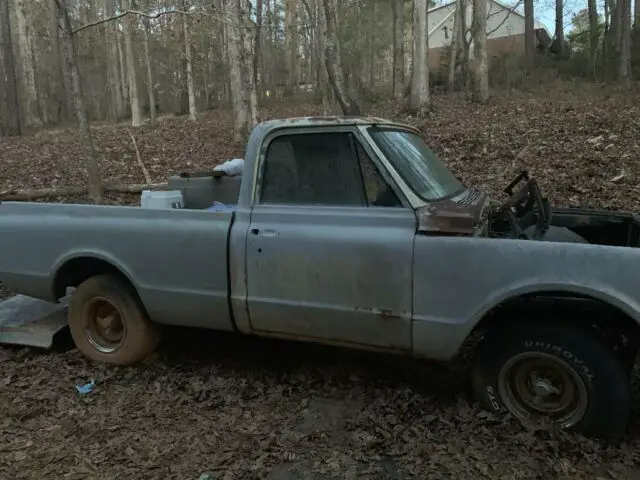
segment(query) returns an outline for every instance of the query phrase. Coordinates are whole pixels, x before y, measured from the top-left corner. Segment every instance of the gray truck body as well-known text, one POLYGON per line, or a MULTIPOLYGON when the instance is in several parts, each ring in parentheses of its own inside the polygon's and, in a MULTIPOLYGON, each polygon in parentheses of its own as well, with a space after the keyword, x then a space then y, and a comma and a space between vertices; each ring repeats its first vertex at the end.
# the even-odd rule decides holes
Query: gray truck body
MULTIPOLYGON (((151 319, 162 324, 207 328, 354 347, 395 351, 438 360, 451 360, 480 321, 506 301, 537 293, 591 298, 608 303, 636 321, 640 320, 640 250, 624 246, 490 238, 483 227, 468 235, 421 227, 433 212, 428 201, 419 198, 367 132, 372 125, 411 130, 380 119, 312 118, 264 122, 254 129, 248 142, 238 206, 234 212, 215 212, 185 209, 151 210, 134 207, 2 202, 0 206, 0 281, 15 292, 55 302, 88 273, 119 271, 135 288, 151 319), (297 205, 260 203, 261 168, 269 145, 277 136, 318 132, 349 132, 357 139, 401 199, 403 207, 297 205)), ((557 220, 571 223, 577 214, 567 211, 558 213, 557 220)), ((593 223, 593 218, 583 213, 584 223, 593 223)))

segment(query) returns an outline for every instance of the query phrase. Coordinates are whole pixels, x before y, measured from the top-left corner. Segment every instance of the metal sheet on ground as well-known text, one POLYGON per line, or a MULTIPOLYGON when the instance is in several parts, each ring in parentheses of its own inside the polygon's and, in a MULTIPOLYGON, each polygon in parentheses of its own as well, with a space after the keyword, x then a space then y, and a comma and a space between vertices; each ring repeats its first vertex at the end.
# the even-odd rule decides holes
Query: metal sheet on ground
POLYGON ((67 309, 66 302, 56 304, 22 295, 18 295, 0 302, 0 344, 9 344, 30 346, 48 349, 53 345, 54 336, 67 325, 67 309))

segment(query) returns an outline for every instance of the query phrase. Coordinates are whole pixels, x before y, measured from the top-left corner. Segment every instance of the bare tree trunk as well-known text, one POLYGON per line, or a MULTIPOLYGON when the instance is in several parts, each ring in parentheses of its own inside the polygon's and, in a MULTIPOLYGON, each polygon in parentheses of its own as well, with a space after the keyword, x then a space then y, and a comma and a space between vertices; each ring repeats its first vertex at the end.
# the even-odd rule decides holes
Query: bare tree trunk
MULTIPOLYGON (((124 117, 124 109, 125 111, 120 74, 120 68, 119 64, 120 58, 119 54, 117 30, 117 21, 106 26, 104 34, 107 69, 107 85, 109 97, 109 114, 113 122, 124 117)), ((113 0, 105 0, 103 5, 105 13, 108 17, 114 15, 115 7, 113 0)))
POLYGON ((535 65, 535 41, 534 18, 534 7, 533 0, 524 0, 525 22, 525 54, 528 68, 533 68, 535 65))
POLYGON ((368 39, 369 72, 369 87, 374 89, 375 85, 375 66, 374 43, 374 34, 376 14, 376 2, 372 2, 370 9, 368 39))
POLYGON ((119 29, 116 24, 114 40, 116 44, 117 52, 118 56, 119 72, 120 91, 122 95, 122 106, 123 118, 128 107, 130 111, 129 83, 128 82, 127 71, 124 51, 122 45, 121 38, 122 36, 119 29))
MULTIPOLYGON (((132 36, 135 25, 135 16, 129 15, 125 17, 124 26, 124 31, 126 58, 128 85, 129 83, 129 96, 130 101, 132 126, 138 126, 142 125, 142 117, 137 79, 136 64, 134 53, 132 36)), ((131 0, 123 1, 125 10, 131 10, 131 0)))
POLYGON ((252 67, 250 52, 253 37, 247 25, 248 19, 247 5, 244 0, 231 0, 228 10, 229 28, 229 41, 230 79, 234 117, 234 140, 239 141, 246 139, 257 122, 257 96, 253 82, 252 67))
POLYGON ((261 53, 261 38, 263 10, 263 0, 257 0, 256 5, 256 24, 254 40, 253 65, 253 73, 254 83, 256 90, 260 90, 260 82, 259 69, 261 53))
POLYGON ((487 40, 487 4, 486 0, 473 0, 473 9, 472 32, 474 47, 473 72, 473 86, 472 97, 475 102, 484 103, 488 100, 489 96, 487 40))
POLYGON ((322 0, 323 2, 325 21, 325 60, 329 81, 333 89, 335 95, 345 115, 360 115, 360 110, 359 106, 356 102, 349 94, 346 87, 343 71, 339 41, 337 35, 337 24, 335 4, 335 0, 322 0))
POLYGON ((322 0, 314 0, 313 9, 307 0, 302 0, 310 16, 314 21, 316 31, 315 38, 315 56, 319 67, 317 71, 318 79, 318 88, 320 92, 322 101, 324 114, 327 115, 332 111, 332 104, 335 102, 333 90, 330 83, 326 66, 326 52, 325 35, 326 25, 322 0))
POLYGON ((430 105, 429 84, 428 53, 428 0, 414 0, 414 10, 413 33, 414 43, 412 65, 412 77, 411 90, 409 100, 409 110, 414 113, 423 114, 427 111, 430 105))
MULTIPOLYGON (((634 3, 634 16, 633 27, 635 31, 640 32, 640 0, 635 0, 634 3)), ((638 41, 640 42, 640 38, 638 41)))
POLYGON ((253 53, 254 35, 252 22, 250 20, 251 0, 241 0, 239 8, 240 8, 241 40, 242 40, 241 59, 242 76, 244 84, 244 88, 248 94, 248 104, 250 127, 252 129, 258 124, 258 110, 256 85, 253 81, 253 53))
POLYGON ((17 80, 11 28, 11 19, 9 7, 9 0, 0 0, 0 65, 4 70, 2 75, 0 75, 0 88, 4 87, 2 92, 0 92, 0 100, 2 100, 3 91, 5 95, 6 109, 0 102, 0 118, 5 135, 21 135, 22 131, 21 124, 21 113, 18 95, 17 80))
MULTIPOLYGON (((189 109, 189 119, 193 121, 197 120, 193 74, 192 47, 190 40, 190 36, 188 19, 188 15, 183 14, 183 23, 185 47, 186 70, 186 74, 189 109)), ((183 10, 187 12, 187 4, 185 0, 183 0, 183 10)))
POLYGON ((608 62, 608 57, 610 53, 611 48, 610 47, 609 40, 611 24, 611 17, 609 9, 609 0, 603 0, 604 14, 604 34, 602 40, 602 55, 603 65, 606 69, 608 62))
POLYGON ((564 27, 563 17, 564 15, 564 0, 556 0, 555 5, 555 35, 556 53, 560 58, 564 58, 565 54, 564 27))
MULTIPOLYGON (((588 0, 589 35, 589 58, 590 70, 594 79, 596 72, 596 64, 599 36, 599 20, 597 11, 596 0, 588 0)), ((639 2, 636 0, 636 4, 639 2)))
POLYGON ((462 43, 462 37, 465 27, 462 23, 464 18, 463 10, 467 4, 462 0, 457 0, 454 15, 454 22, 452 36, 448 76, 448 91, 452 93, 455 89, 455 77, 459 51, 462 43))
POLYGON ((298 81, 297 62, 298 37, 296 24, 297 20, 297 0, 285 0, 285 20, 286 24, 285 37, 285 48, 287 71, 287 77, 285 95, 294 95, 298 81))
POLYGON ((18 41, 22 74, 21 79, 25 98, 23 103, 26 107, 24 111, 24 124, 30 126, 38 126, 42 125, 42 120, 38 95, 35 68, 33 62, 32 33, 30 28, 31 22, 31 12, 27 11, 25 4, 25 0, 16 0, 15 7, 17 26, 18 41))
POLYGON ((75 48, 66 0, 56 0, 59 11, 59 16, 60 28, 66 67, 69 71, 72 82, 73 97, 78 123, 88 176, 88 183, 87 187, 89 199, 94 203, 101 203, 102 199, 102 186, 96 153, 94 147, 84 100, 83 95, 75 48))
POLYGON ((618 0, 618 4, 617 8, 620 12, 620 45, 619 68, 619 74, 618 72, 619 81, 626 85, 629 85, 631 80, 631 64, 630 66, 631 52, 631 0, 618 0))
POLYGON ((405 81, 404 74, 405 70, 404 59, 404 0, 391 0, 393 12, 393 30, 394 34, 393 49, 393 96, 400 99, 404 93, 405 81))
MULTIPOLYGON (((151 57, 149 43, 149 32, 150 22, 148 18, 143 19, 144 25, 144 35, 143 39, 147 74, 147 84, 149 104, 149 112, 151 121, 155 121, 157 115, 156 108, 156 104, 154 80, 151 57)), ((145 5, 147 11, 149 11, 149 0, 146 0, 145 5)))
POLYGON ((622 2, 615 0, 605 0, 605 3, 609 3, 610 17, 611 17, 610 26, 607 36, 606 42, 607 46, 607 54, 605 58, 606 66, 605 70, 612 72, 617 71, 615 77, 620 78, 620 63, 622 42, 621 39, 621 26, 622 2))
POLYGON ((50 0, 49 4, 50 10, 49 14, 50 18, 50 36, 51 60, 54 70, 52 85, 52 89, 54 93, 55 105, 55 110, 53 118, 53 122, 58 123, 61 119, 69 117, 67 109, 68 103, 66 96, 63 67, 59 38, 59 31, 57 17, 57 6, 55 0, 50 0))

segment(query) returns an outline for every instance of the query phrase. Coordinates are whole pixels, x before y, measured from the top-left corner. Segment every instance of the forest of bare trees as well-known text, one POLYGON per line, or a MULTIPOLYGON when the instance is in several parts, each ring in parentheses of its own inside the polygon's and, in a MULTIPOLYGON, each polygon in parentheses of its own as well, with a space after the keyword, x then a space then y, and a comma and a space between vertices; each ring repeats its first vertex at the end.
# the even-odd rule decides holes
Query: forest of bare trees
MULTIPOLYGON (((387 96, 403 102, 408 111, 419 113, 429 109, 430 84, 441 80, 429 71, 429 30, 428 9, 436 5, 428 0, 177 0, 0 0, 0 135, 8 136, 46 125, 77 121, 82 132, 88 132, 88 121, 130 121, 134 127, 165 113, 186 114, 194 121, 199 111, 226 105, 233 106, 237 139, 244 137, 259 118, 259 104, 305 94, 324 104, 327 112, 354 114, 362 112, 361 102, 387 96)), ((576 75, 629 83, 640 68, 640 2, 629 0, 605 0, 601 16, 595 0, 587 0, 584 10, 575 15, 574 25, 584 18, 585 29, 566 35, 564 1, 557 0, 554 39, 542 52, 535 39, 534 22, 537 4, 532 0, 523 0, 525 16, 525 55, 518 68, 529 70, 551 65, 565 71, 573 65, 576 75)), ((486 102, 489 97, 489 76, 493 59, 487 53, 487 3, 483 0, 459 0, 442 82, 451 90, 462 88, 473 101, 486 102)), ((86 154, 91 156, 91 141, 86 141, 86 154)))

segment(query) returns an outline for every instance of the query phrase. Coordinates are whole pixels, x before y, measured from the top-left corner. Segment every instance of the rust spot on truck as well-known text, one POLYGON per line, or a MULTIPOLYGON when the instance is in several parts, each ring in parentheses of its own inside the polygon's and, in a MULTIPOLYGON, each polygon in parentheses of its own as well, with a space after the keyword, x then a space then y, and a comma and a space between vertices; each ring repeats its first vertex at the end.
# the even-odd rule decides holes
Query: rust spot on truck
POLYGON ((432 202, 417 210, 419 225, 419 229, 424 232, 428 232, 452 234, 473 235, 482 217, 484 211, 488 204, 488 197, 484 194, 476 190, 469 189, 454 197, 432 202))

